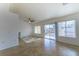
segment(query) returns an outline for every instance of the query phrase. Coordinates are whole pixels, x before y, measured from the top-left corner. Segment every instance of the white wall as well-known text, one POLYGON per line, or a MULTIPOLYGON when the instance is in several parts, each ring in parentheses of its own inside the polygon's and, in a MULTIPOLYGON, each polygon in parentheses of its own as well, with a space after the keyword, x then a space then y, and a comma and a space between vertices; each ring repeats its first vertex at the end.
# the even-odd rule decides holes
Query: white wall
MULTIPOLYGON (((47 24, 58 22, 66 20, 76 20, 76 38, 70 38, 62 37, 58 37, 57 41, 58 41, 66 43, 75 45, 79 46, 79 13, 74 13, 76 14, 73 14, 61 17, 48 19, 49 20, 44 21, 34 24, 35 25, 39 25, 43 27, 46 23, 47 24)), ((44 33, 44 28, 42 33, 43 35, 44 33)))
POLYGON ((26 22, 21 19, 20 20, 20 27, 21 37, 26 37, 30 35, 31 35, 32 29, 31 25, 30 24, 26 22))
POLYGON ((31 29, 31 25, 28 24, 24 22, 19 19, 18 15, 14 14, 10 12, 9 11, 9 4, 0 4, 0 50, 1 50, 12 47, 19 45, 18 38, 18 32, 22 32, 22 36, 26 36, 30 35, 31 29))
POLYGON ((0 50, 1 50, 11 47, 19 45, 18 44, 18 24, 19 26, 18 20, 19 22, 18 16, 9 12, 9 4, 0 4, 0 50))
POLYGON ((18 24, 18 19, 17 15, 12 14, 8 12, 4 12, 6 13, 0 13, 0 50, 11 47, 19 45, 18 44, 18 26, 19 22, 18 24))

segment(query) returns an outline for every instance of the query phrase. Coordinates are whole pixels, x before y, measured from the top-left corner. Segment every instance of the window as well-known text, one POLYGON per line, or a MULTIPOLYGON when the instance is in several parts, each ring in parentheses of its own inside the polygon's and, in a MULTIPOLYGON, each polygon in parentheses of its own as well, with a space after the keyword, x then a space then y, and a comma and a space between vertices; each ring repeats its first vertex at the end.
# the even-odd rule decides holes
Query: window
POLYGON ((75 20, 72 20, 70 21, 59 22, 58 25, 58 31, 59 35, 58 33, 59 36, 70 37, 76 37, 75 28, 75 20))
POLYGON ((74 20, 72 21, 67 21, 66 24, 66 36, 69 37, 76 37, 75 30, 75 21, 74 20))
POLYGON ((58 35, 61 36, 65 36, 65 22, 62 22, 58 23, 58 33, 59 31, 58 35))
POLYGON ((41 27, 39 26, 35 26, 35 28, 34 33, 39 34, 41 34, 41 27))

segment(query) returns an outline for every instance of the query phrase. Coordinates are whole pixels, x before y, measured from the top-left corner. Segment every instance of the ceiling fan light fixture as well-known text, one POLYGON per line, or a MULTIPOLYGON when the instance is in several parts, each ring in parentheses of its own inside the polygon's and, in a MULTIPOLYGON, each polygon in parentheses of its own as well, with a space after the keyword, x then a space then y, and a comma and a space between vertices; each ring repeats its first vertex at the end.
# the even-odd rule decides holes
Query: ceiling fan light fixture
POLYGON ((28 23, 30 24, 32 22, 29 21, 28 23))
POLYGON ((31 20, 29 17, 29 23, 35 22, 33 21, 35 20, 31 20))

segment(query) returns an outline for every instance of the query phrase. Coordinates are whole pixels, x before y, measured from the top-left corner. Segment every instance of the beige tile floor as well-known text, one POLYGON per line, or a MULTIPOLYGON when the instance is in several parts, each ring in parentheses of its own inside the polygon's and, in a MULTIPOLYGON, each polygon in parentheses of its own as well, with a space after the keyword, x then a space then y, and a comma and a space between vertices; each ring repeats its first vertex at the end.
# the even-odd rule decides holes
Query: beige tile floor
POLYGON ((25 43, 24 41, 20 40, 20 45, 16 47, 14 47, 0 51, 0 55, 3 56, 78 56, 79 54, 79 47, 71 45, 70 45, 63 43, 57 42, 53 40, 46 39, 42 38, 40 40, 36 40, 39 38, 36 39, 35 37, 35 40, 29 43, 25 43))

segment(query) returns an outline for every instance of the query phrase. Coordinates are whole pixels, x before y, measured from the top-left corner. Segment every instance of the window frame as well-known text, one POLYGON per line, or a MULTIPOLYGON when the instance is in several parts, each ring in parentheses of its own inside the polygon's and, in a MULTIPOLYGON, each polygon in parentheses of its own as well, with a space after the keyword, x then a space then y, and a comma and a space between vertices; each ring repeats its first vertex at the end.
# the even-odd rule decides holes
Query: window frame
POLYGON ((37 25, 38 26, 34 26, 34 33, 37 34, 41 34, 42 33, 41 30, 41 26, 37 25), (40 29, 39 30, 39 28, 40 28, 40 29))

